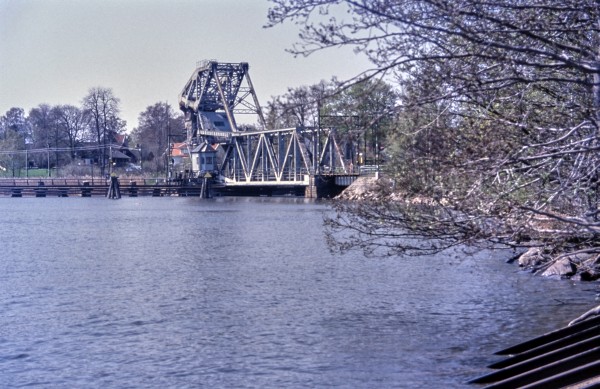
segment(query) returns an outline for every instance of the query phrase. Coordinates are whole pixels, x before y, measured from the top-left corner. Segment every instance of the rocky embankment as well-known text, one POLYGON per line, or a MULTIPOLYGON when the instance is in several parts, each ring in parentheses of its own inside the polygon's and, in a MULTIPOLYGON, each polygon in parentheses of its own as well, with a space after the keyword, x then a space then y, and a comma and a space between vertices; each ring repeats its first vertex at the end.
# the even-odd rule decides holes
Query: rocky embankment
POLYGON ((336 197, 337 199, 353 201, 366 200, 375 200, 379 199, 383 184, 390 188, 390 183, 383 178, 378 179, 374 177, 360 177, 356 180, 339 195, 336 197))
POLYGON ((596 253, 589 253, 585 251, 555 255, 545 252, 544 247, 532 247, 518 256, 516 259, 520 267, 531 271, 542 276, 549 277, 567 278, 584 281, 595 281, 600 279, 600 256, 596 253))
MULTIPOLYGON (((563 254, 551 254, 541 245, 530 248, 508 260, 511 262, 516 261, 523 269, 545 277, 564 278, 585 281, 593 281, 600 280, 600 254, 583 251, 563 254)), ((360 177, 336 198, 343 200, 352 201, 366 200, 371 201, 381 199, 381 193, 387 193, 392 199, 396 196, 391 192, 392 183, 384 178, 360 177)), ((421 199, 414 199, 415 204, 427 200, 421 199)))

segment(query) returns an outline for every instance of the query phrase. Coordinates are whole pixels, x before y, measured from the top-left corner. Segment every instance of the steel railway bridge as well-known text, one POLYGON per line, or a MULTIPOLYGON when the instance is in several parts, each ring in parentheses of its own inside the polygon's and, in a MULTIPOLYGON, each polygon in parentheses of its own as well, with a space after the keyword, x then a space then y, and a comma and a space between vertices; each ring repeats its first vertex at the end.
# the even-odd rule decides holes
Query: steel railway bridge
POLYGON ((275 194, 294 194, 309 197, 329 197, 335 195, 355 180, 358 175, 351 171, 340 150, 335 138, 335 130, 331 128, 302 127, 278 129, 268 129, 250 77, 248 63, 223 63, 210 60, 200 62, 180 93, 179 105, 185 116, 186 146, 192 162, 189 172, 190 183, 205 184, 209 178, 212 190, 226 194, 270 195, 275 194), (257 118, 259 131, 237 123, 236 117, 243 114, 252 114, 257 118))

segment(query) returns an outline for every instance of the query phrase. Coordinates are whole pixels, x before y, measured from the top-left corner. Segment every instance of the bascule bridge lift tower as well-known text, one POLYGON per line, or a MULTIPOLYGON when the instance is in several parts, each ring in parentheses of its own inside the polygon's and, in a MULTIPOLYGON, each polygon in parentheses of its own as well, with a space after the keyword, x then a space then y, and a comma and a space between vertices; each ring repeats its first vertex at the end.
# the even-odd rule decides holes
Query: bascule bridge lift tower
POLYGON ((250 77, 248 63, 225 63, 209 60, 200 62, 185 85, 179 97, 179 105, 184 114, 188 148, 192 157, 192 177, 213 177, 215 186, 225 193, 252 194, 294 193, 317 198, 317 187, 320 181, 347 186, 355 177, 347 171, 345 162, 336 143, 333 130, 303 127, 280 129, 268 129, 250 77), (251 114, 256 118, 258 129, 237 124, 236 115, 251 114), (205 160, 203 152, 211 148, 218 154, 214 170, 203 169, 214 161, 205 160))

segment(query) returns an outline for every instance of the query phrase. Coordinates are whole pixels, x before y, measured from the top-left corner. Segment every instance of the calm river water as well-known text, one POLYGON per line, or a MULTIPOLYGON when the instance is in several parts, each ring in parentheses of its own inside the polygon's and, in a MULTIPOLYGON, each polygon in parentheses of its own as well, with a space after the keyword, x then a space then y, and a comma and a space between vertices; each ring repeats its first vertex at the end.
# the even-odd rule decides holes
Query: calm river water
POLYGON ((112 201, 101 198, 0 198, 0 387, 87 388, 297 388, 301 387, 398 388, 464 387, 467 380, 487 372, 485 365, 498 359, 492 352, 562 326, 594 305, 596 285, 544 280, 519 271, 516 266, 505 263, 507 253, 481 253, 471 256, 456 252, 421 258, 366 258, 360 254, 330 255, 323 238, 322 218, 328 211, 327 205, 302 199, 232 198, 212 199, 146 197, 112 201))

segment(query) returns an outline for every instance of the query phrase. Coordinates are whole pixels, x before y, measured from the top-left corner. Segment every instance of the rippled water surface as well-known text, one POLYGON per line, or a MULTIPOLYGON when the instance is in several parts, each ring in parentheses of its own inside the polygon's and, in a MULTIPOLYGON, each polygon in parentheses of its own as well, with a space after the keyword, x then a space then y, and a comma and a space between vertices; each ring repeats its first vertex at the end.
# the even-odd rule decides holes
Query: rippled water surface
POLYGON ((457 251, 424 258, 366 258, 357 253, 342 256, 328 253, 322 234, 322 220, 328 206, 301 199, 236 198, 207 200, 184 198, 125 198, 115 201, 98 198, 4 199, 0 200, 0 387, 87 388, 195 387, 288 388, 304 387, 399 388, 464 387, 467 380, 487 372, 484 366, 496 360, 492 352, 564 325, 594 304, 595 285, 543 280, 517 271, 517 267, 505 263, 507 253, 480 253, 472 257, 457 251))

